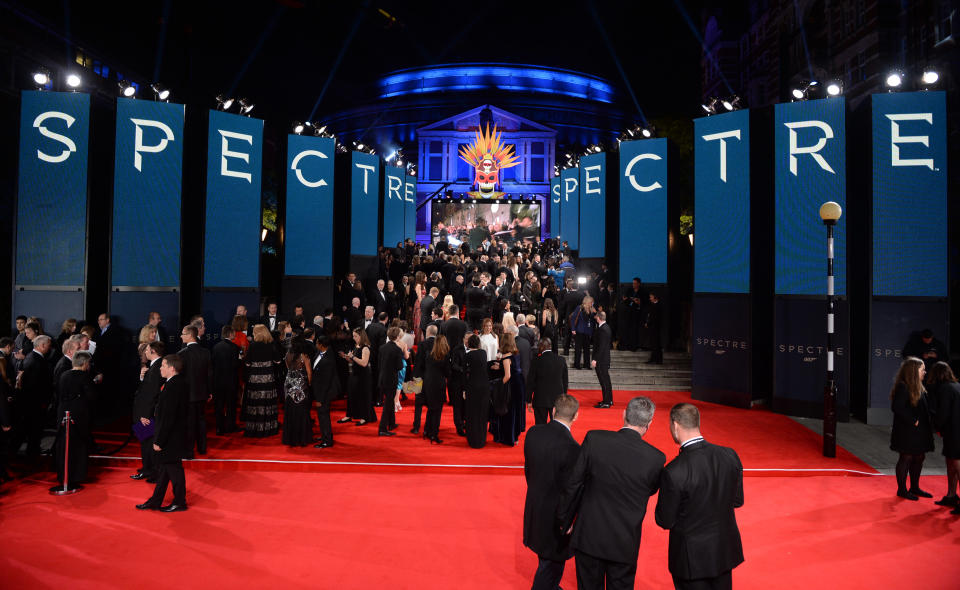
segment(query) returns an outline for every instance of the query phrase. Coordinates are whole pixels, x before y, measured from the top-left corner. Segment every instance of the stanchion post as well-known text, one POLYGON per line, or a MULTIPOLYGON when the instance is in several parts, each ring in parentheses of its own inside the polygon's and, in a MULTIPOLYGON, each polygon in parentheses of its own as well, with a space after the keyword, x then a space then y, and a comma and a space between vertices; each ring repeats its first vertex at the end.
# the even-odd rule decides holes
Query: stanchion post
POLYGON ((834 239, 833 230, 842 213, 840 205, 832 201, 824 203, 820 208, 819 214, 827 229, 827 292, 826 296, 827 308, 827 330, 826 339, 827 361, 827 380, 823 395, 824 402, 823 415, 823 456, 832 458, 836 456, 836 430, 837 426, 836 405, 836 388, 834 376, 834 360, 833 337, 835 325, 834 278, 834 239))
POLYGON ((78 485, 73 488, 69 487, 70 435, 70 426, 73 422, 70 412, 66 411, 61 423, 65 427, 64 438, 65 449, 64 458, 64 473, 62 489, 56 485, 49 490, 52 495, 69 495, 78 492, 83 487, 78 485))

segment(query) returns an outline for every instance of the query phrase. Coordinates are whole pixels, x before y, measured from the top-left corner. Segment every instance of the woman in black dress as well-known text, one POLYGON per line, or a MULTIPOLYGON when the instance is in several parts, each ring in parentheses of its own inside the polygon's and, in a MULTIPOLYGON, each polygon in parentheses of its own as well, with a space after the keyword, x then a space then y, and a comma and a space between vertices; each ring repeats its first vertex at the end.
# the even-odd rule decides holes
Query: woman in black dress
POLYGON ((952 514, 960 514, 960 499, 957 494, 957 487, 960 480, 960 386, 949 365, 941 360, 932 367, 928 376, 928 383, 936 403, 935 425, 943 440, 943 454, 945 458, 947 474, 947 494, 935 504, 954 507, 952 514))
POLYGON ((553 342, 556 342, 556 326, 559 316, 553 300, 549 299, 544 299, 543 311, 541 317, 541 338, 549 339, 553 342))
POLYGON ((347 414, 337 422, 344 423, 358 420, 357 425, 362 425, 372 422, 378 422, 374 408, 370 360, 371 360, 371 349, 368 336, 362 327, 355 327, 352 332, 353 341, 355 346, 350 352, 340 354, 350 365, 350 373, 347 403, 347 414))
POLYGON ((891 394, 891 408, 894 415, 891 439, 891 449, 900 453, 896 468, 896 475, 898 487, 897 496, 915 501, 920 497, 933 497, 929 493, 919 488, 919 479, 926 452, 934 450, 933 432, 927 394, 923 384, 925 369, 923 361, 915 357, 908 357, 901 364, 891 394), (909 473, 911 488, 908 490, 905 484, 909 473))
POLYGON ((494 441, 509 446, 513 446, 517 443, 519 436, 525 429, 525 388, 519 362, 519 352, 516 345, 515 337, 507 332, 501 340, 500 349, 501 357, 499 361, 500 366, 498 372, 508 396, 507 412, 503 415, 493 415, 490 424, 490 430, 494 441))
POLYGON ((439 437, 439 427, 445 395, 446 380, 450 373, 450 361, 449 357, 450 349, 446 337, 439 334, 435 339, 431 354, 427 357, 424 369, 422 390, 427 408, 427 412, 423 436, 430 440, 432 444, 439 444, 443 442, 439 437))
POLYGON ((485 446, 490 412, 490 391, 486 352, 480 348, 479 336, 474 334, 469 336, 467 343, 465 390, 464 394, 465 404, 465 427, 468 444, 473 448, 481 448, 485 446))
POLYGON ((276 368, 280 361, 280 357, 268 328, 263 324, 256 324, 253 329, 254 338, 244 358, 246 374, 246 386, 245 395, 246 403, 244 435, 250 437, 263 437, 275 435, 279 431, 278 412, 278 400, 276 380, 276 368))
POLYGON ((312 442, 312 424, 310 418, 310 410, 311 394, 310 383, 312 378, 311 367, 311 359, 312 345, 301 336, 297 336, 291 342, 290 347, 285 356, 285 363, 287 370, 284 386, 284 417, 282 441, 287 446, 305 446, 312 442))
MULTIPOLYGON (((90 438, 90 406, 94 399, 94 386, 89 372, 91 356, 88 352, 81 351, 74 354, 72 365, 72 370, 64 372, 60 379, 58 386, 59 405, 57 409, 58 425, 62 423, 65 413, 69 410, 71 418, 69 442, 69 472, 67 485, 68 489, 75 489, 78 483, 85 481, 87 476, 88 450, 88 442, 90 438)), ((64 471, 66 451, 66 425, 60 426, 57 434, 55 459, 58 478, 58 489, 62 489, 65 475, 64 471)))

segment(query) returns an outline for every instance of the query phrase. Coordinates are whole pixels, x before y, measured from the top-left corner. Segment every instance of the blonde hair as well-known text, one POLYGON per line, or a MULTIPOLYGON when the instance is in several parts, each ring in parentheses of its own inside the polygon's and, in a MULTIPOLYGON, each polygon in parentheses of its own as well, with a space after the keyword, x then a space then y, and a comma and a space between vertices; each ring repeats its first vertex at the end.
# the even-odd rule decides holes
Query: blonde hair
POLYGON ((264 342, 268 343, 273 342, 273 338, 269 330, 266 325, 262 324, 256 324, 253 328, 253 338, 255 342, 264 342))
POLYGON ((138 343, 142 344, 151 342, 156 339, 157 329, 155 326, 148 324, 141 328, 138 339, 138 343))
POLYGON ((502 324, 505 332, 508 333, 512 333, 512 331, 518 328, 515 320, 513 312, 504 312, 502 320, 502 324))

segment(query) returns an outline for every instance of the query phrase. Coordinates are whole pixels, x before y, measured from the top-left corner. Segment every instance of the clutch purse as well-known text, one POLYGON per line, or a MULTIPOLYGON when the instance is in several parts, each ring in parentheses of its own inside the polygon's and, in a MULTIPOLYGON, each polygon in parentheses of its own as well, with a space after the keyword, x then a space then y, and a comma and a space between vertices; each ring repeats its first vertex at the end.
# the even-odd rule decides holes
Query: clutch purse
POLYGON ((405 381, 402 389, 404 393, 411 394, 417 394, 421 393, 423 381, 421 377, 417 377, 410 381, 405 381))
POLYGON ((152 420, 149 425, 143 425, 142 422, 138 421, 133 424, 133 431, 138 440, 142 442, 155 434, 155 420, 152 420))

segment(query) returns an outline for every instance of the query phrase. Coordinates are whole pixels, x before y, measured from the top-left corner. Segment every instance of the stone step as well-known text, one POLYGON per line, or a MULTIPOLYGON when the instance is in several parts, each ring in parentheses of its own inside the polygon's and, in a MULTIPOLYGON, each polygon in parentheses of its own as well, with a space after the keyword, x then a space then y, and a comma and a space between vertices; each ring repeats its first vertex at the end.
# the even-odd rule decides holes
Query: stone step
MULTIPOLYGON (((610 378, 615 389, 618 385, 633 384, 670 384, 690 386, 690 380, 683 378, 659 376, 640 376, 618 379, 610 378)), ((594 383, 599 382, 595 376, 585 375, 578 375, 569 379, 569 384, 580 383, 594 383)))

